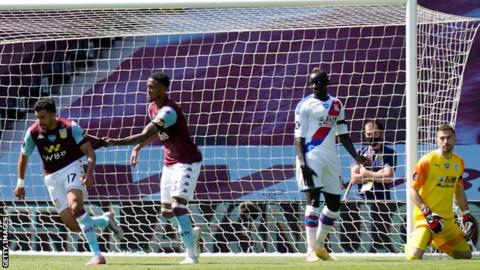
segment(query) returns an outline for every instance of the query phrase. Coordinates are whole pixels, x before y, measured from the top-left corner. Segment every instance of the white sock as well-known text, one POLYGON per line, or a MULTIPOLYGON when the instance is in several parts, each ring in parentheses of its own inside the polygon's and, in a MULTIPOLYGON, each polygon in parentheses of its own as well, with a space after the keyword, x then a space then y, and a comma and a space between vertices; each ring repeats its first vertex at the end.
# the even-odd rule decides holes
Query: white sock
POLYGON ((305 211, 305 216, 304 218, 306 234, 307 250, 308 252, 312 252, 316 250, 317 246, 316 235, 317 235, 318 227, 319 212, 319 208, 316 208, 310 205, 307 205, 305 211))
POLYGON ((320 224, 318 232, 316 236, 317 243, 319 247, 323 247, 326 239, 328 235, 333 229, 335 220, 339 216, 339 212, 334 212, 330 210, 329 210, 326 205, 323 209, 319 219, 320 219, 321 224, 320 224))

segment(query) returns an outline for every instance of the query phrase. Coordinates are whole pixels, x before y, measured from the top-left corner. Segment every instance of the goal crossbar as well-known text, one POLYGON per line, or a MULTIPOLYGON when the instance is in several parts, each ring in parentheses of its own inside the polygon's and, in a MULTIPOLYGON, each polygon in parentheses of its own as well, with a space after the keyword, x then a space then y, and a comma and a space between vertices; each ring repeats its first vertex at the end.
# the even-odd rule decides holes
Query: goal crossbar
POLYGON ((0 10, 9 10, 56 9, 132 9, 159 8, 170 8, 174 9, 181 8, 216 8, 259 7, 288 7, 311 6, 344 6, 348 5, 352 6, 373 5, 392 5, 405 4, 407 0, 302 0, 298 1, 292 0, 264 0, 260 1, 256 0, 167 0, 103 0, 99 1, 93 0, 74 0, 70 1, 54 0, 41 1, 29 0, 22 0, 9 3, 5 2, 0 3, 0 10))

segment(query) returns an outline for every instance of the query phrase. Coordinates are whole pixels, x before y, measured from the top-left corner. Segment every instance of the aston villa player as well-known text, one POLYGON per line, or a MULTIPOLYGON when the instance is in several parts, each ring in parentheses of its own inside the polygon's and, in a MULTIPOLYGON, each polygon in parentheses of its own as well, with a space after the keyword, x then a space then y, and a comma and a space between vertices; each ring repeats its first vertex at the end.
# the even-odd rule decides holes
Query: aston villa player
MULTIPOLYGON (((93 186, 93 171, 96 159, 96 155, 88 137, 80 126, 74 121, 56 116, 56 107, 54 101, 50 98, 41 98, 34 107, 36 122, 27 129, 18 162, 18 175, 17 186, 14 192, 18 199, 23 200, 25 196, 24 181, 28 159, 36 146, 41 157, 45 175, 44 180, 51 199, 55 206, 63 222, 68 229, 75 232, 82 231, 93 255, 86 265, 106 264, 105 257, 101 254, 95 230, 96 227, 106 228, 112 231, 115 237, 120 241, 123 236, 123 232, 114 219, 113 213, 107 212, 100 216, 90 216, 84 209, 83 202, 87 195, 86 187, 93 186), (81 159, 85 154, 87 158, 87 169, 84 173, 81 159)), ((94 143, 99 146, 98 140, 94 143)))

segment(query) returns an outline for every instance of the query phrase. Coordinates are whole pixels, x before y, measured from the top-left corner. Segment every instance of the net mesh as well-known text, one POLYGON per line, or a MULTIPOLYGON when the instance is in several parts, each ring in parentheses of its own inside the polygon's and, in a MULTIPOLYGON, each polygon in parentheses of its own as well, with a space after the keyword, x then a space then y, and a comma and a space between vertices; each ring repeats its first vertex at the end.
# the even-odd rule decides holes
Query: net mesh
MULTIPOLYGON (((94 136, 123 137, 140 132, 149 121, 147 115, 146 80, 153 71, 163 70, 173 79, 168 95, 180 105, 187 117, 190 130, 205 157, 194 200, 190 205, 194 220, 203 230, 203 250, 207 252, 305 252, 303 196, 297 190, 294 172, 294 110, 297 103, 311 91, 307 85, 307 75, 315 66, 329 71, 331 84, 328 91, 344 102, 352 140, 360 147, 363 141, 362 130, 364 120, 374 118, 384 123, 386 144, 395 150, 398 157, 394 180, 390 186, 391 201, 368 201, 358 198, 358 187, 353 187, 342 207, 342 218, 328 242, 333 252, 401 252, 405 239, 405 80, 405 6, 378 6, 369 7, 230 8, 180 9, 0 11, 0 124, 2 128, 0 143, 1 204, 11 220, 11 249, 25 251, 86 251, 86 244, 79 235, 66 230, 50 202, 43 180, 40 158, 36 153, 30 158, 26 181, 27 202, 15 201, 12 191, 15 186, 17 160, 23 133, 34 120, 32 105, 42 96, 53 96, 57 103, 59 115, 73 119, 94 136)), ((142 150, 136 169, 129 166, 130 147, 97 148, 97 164, 95 170, 95 187, 89 190, 88 209, 95 214, 114 210, 126 234, 125 242, 116 242, 109 233, 101 233, 101 248, 105 251, 182 253, 177 228, 159 216, 160 180, 162 159, 161 146, 158 141, 142 150)), ((447 15, 418 7, 418 46, 419 140, 422 153, 432 149, 435 128, 442 122, 455 123, 463 73, 478 22, 468 18, 447 15)), ((349 182, 351 157, 339 146, 343 182, 349 182)))

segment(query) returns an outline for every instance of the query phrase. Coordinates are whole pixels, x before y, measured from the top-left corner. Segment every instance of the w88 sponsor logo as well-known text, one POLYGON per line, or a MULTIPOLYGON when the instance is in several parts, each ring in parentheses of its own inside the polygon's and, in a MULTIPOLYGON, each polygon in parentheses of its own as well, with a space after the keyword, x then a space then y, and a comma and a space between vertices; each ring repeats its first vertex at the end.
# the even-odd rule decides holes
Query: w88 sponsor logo
POLYGON ((42 155, 45 160, 47 161, 58 160, 63 157, 67 154, 65 150, 62 150, 62 151, 51 154, 46 155, 42 155))

